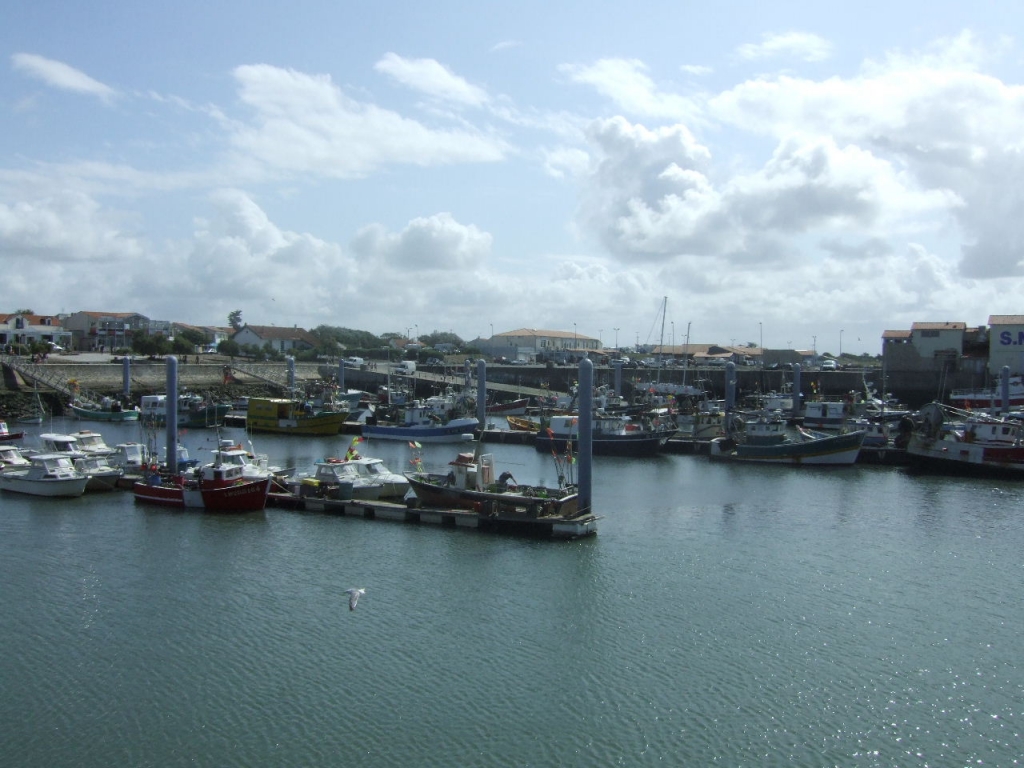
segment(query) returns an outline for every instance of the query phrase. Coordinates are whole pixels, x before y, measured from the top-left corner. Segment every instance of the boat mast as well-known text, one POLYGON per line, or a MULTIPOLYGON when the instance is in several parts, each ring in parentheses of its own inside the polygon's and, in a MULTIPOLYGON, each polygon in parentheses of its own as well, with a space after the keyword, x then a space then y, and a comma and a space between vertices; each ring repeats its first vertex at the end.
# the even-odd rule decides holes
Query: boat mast
POLYGON ((663 305, 661 313, 662 317, 659 348, 658 363, 657 382, 660 383, 661 373, 663 362, 664 352, 663 354, 664 342, 664 333, 667 305, 667 296, 665 296, 663 300, 663 305))

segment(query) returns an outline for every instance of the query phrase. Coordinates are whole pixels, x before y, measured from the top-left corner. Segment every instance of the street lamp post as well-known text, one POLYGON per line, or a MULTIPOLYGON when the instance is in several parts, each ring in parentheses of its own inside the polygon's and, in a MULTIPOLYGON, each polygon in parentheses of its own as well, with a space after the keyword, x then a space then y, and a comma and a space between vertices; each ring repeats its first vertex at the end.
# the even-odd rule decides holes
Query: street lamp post
POLYGON ((615 333, 615 346, 616 352, 618 349, 618 335, 619 327, 618 329, 617 327, 613 329, 615 333))
POLYGON ((840 330, 839 341, 839 358, 843 357, 842 356, 842 342, 844 330, 842 329, 840 330))

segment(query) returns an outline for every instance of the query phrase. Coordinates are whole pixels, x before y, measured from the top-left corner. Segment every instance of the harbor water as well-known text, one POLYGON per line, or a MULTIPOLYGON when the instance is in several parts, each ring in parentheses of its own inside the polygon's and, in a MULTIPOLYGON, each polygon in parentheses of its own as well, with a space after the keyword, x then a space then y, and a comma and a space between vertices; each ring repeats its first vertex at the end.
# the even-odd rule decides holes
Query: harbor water
MULTIPOLYGON (((914 475, 901 468, 800 469, 712 463, 703 455, 667 455, 641 460, 597 456, 593 474, 599 534, 584 540, 558 542, 272 508, 256 514, 221 516, 138 505, 127 491, 58 500, 0 495, 0 766, 174 766, 1007 766, 1020 764, 1024 749, 1024 664, 1020 653, 1024 616, 1024 483, 914 475), (348 610, 348 587, 366 588, 356 610, 348 610)), ((279 465, 310 472, 315 459, 344 454, 351 439, 256 436, 253 447, 279 465)), ((520 482, 556 482, 554 461, 529 446, 485 445, 520 482)), ((399 471, 409 468, 410 446, 384 441, 359 446, 399 471)), ((140 439, 136 425, 48 424, 44 431, 96 428, 111 443, 140 439)), ((424 467, 442 470, 460 445, 423 445, 424 467)), ((181 438, 195 459, 214 447, 217 433, 195 429, 181 438)), ((223 434, 246 444, 243 430, 223 434)))

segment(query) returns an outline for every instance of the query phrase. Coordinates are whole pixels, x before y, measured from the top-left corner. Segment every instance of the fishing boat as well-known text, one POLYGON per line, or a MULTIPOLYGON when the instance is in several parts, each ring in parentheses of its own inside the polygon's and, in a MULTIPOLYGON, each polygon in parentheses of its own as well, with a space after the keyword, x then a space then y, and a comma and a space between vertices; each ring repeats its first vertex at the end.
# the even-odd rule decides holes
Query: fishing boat
POLYGON ((13 432, 9 430, 7 423, 3 421, 0 421, 0 442, 10 442, 19 440, 23 438, 26 433, 23 431, 13 432))
POLYGON ((910 436, 906 450, 911 465, 917 469, 957 474, 1024 479, 1024 423, 1014 419, 1002 418, 975 411, 965 411, 934 402, 924 406, 918 413, 917 422, 910 436))
POLYGON ((28 467, 20 469, 6 469, 0 473, 0 489, 34 496, 53 497, 77 497, 84 494, 89 478, 75 469, 70 458, 62 455, 40 453, 30 457, 30 463, 28 467))
POLYGON ((176 508, 191 508, 214 512, 247 512, 263 510, 266 505, 271 483, 271 477, 252 480, 244 480, 242 467, 232 464, 207 464, 201 467, 165 478, 155 473, 144 481, 138 481, 132 486, 135 501, 176 508))
POLYGON ((838 430, 843 426, 847 419, 852 416, 852 411, 847 402, 831 400, 818 400, 805 403, 802 423, 805 428, 816 430, 838 430))
POLYGON ((540 424, 532 419, 519 416, 510 415, 505 417, 509 426, 510 430, 524 432, 537 432, 540 428, 540 424))
POLYGON ((121 403, 111 398, 104 398, 99 405, 75 401, 70 404, 70 408, 77 419, 84 420, 114 422, 137 421, 139 417, 139 411, 132 408, 124 408, 121 403))
POLYGON ((348 416, 348 412, 339 410, 323 411, 316 411, 308 401, 300 399, 250 397, 247 405, 246 426, 250 431, 305 436, 313 436, 336 435, 340 433, 348 416))
POLYGON ((404 405, 378 406, 373 417, 367 419, 362 428, 362 437, 369 439, 384 439, 420 442, 455 442, 472 440, 480 422, 475 418, 458 416, 460 405, 453 395, 443 396, 438 395, 422 400, 414 400, 404 405))
POLYGON ((711 439, 709 456, 713 459, 790 465, 849 466, 856 462, 866 434, 863 429, 839 434, 824 434, 797 427, 795 437, 790 433, 785 417, 779 412, 760 412, 744 416, 732 413, 727 421, 727 436, 711 439))
MULTIPOLYGON (((1003 374, 999 374, 991 388, 971 389, 959 389, 953 390, 949 397, 950 402, 954 407, 962 410, 979 409, 997 410, 1004 408, 1003 397, 1003 374)), ((1012 374, 1006 381, 1006 388, 1009 399, 1009 408, 1024 406, 1024 378, 1018 374, 1012 374)))
MULTIPOLYGON (((655 455, 676 432, 676 426, 668 419, 644 417, 639 419, 623 414, 609 414, 596 410, 592 416, 592 455, 646 456, 655 455)), ((551 416, 547 427, 538 431, 534 443, 536 451, 560 453, 579 449, 579 414, 551 416)))
POLYGON ((486 415, 510 416, 522 416, 526 414, 529 403, 529 398, 519 398, 512 401, 500 403, 493 403, 486 406, 486 415))
MULTIPOLYGON (((215 427, 221 425, 234 406, 230 403, 212 402, 195 393, 179 394, 177 408, 177 421, 179 428, 188 429, 215 427)), ((140 402, 140 419, 147 425, 158 426, 166 424, 167 406, 167 395, 144 395, 140 402)))
POLYGON ((579 514, 577 486, 560 482, 558 487, 519 484, 509 471, 495 477, 493 455, 479 453, 479 443, 476 451, 460 453, 450 464, 448 473, 409 472, 405 473, 421 505, 446 509, 471 509, 486 515, 521 515, 535 518, 548 516, 574 519, 579 514))

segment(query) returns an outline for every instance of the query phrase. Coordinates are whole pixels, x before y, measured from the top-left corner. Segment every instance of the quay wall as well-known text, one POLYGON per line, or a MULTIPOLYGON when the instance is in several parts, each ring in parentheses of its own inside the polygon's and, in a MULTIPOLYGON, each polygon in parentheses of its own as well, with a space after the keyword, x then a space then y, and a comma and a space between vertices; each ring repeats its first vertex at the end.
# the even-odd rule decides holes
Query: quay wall
MULTIPOLYGON (((945 400, 953 389, 992 386, 982 375, 972 371, 947 372, 941 375, 931 371, 896 371, 886 373, 884 388, 908 406, 917 407, 936 399, 945 400)), ((577 366, 489 366, 486 371, 489 383, 505 385, 506 389, 535 389, 566 393, 577 380, 577 366)), ((226 386, 224 380, 224 361, 204 361, 200 363, 180 363, 178 369, 179 387, 198 392, 227 389, 242 392, 255 387, 279 393, 279 388, 258 378, 237 371, 233 373, 236 382, 226 386)), ((877 369, 833 371, 803 371, 801 377, 803 396, 841 397, 851 390, 863 391, 865 379, 880 393, 883 388, 882 373, 877 369)), ((79 362, 53 361, 45 363, 47 370, 65 379, 76 379, 83 388, 116 396, 122 389, 122 366, 120 362, 79 362)), ((166 367, 162 361, 133 362, 130 370, 132 397, 163 392, 166 384, 166 367)), ((735 371, 739 395, 761 391, 781 391, 793 375, 788 371, 767 371, 740 368, 735 371)), ((622 375, 624 395, 652 381, 683 383, 684 370, 672 368, 660 371, 649 369, 624 369, 622 375)), ((419 394, 428 394, 444 384, 462 383, 462 367, 450 366, 446 369, 421 367, 422 376, 415 381, 419 394)), ((346 369, 346 387, 373 391, 388 380, 387 371, 346 369)), ((686 381, 704 380, 714 394, 723 395, 725 388, 725 370, 703 368, 686 370, 686 381)), ((297 383, 320 380, 323 373, 334 374, 336 367, 313 363, 295 363, 297 383)), ((0 388, 17 392, 32 388, 5 367, 0 388)), ((595 384, 613 386, 614 369, 602 366, 595 369, 595 384)), ((272 370, 283 382, 287 370, 284 363, 264 364, 260 368, 272 370)), ((402 376, 391 380, 409 382, 409 377, 402 376)))

